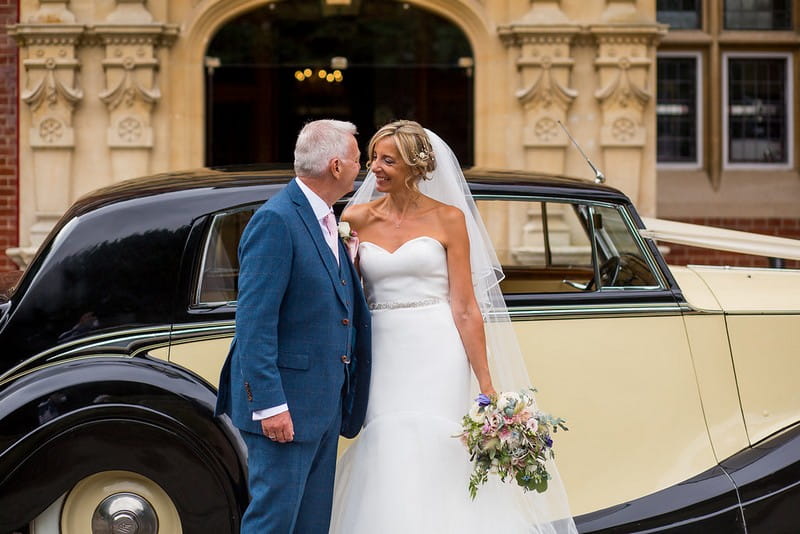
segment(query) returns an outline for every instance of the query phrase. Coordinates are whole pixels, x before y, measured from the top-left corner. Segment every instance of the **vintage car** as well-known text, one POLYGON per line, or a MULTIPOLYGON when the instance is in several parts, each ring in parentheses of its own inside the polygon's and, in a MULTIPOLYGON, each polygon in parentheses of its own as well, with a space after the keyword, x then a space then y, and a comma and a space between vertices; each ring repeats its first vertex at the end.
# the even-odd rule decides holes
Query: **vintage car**
MULTIPOLYGON (((557 458, 580 532, 722 532, 777 533, 800 530, 800 270, 667 266, 654 238, 702 242, 710 232, 695 233, 654 220, 647 230, 628 198, 615 189, 588 181, 518 172, 473 169, 466 172, 506 272, 502 287, 543 408, 568 419, 569 432, 556 434, 557 458)), ((158 175, 121 183, 84 196, 64 215, 14 288, 0 302, 0 532, 75 533, 234 533, 247 502, 246 449, 230 420, 213 416, 218 373, 234 333, 238 275, 237 242, 252 213, 292 178, 288 171, 233 168, 158 175)), ((751 251, 800 258, 797 242, 745 236, 751 251)), ((723 236, 713 245, 737 249, 739 234, 723 236)))

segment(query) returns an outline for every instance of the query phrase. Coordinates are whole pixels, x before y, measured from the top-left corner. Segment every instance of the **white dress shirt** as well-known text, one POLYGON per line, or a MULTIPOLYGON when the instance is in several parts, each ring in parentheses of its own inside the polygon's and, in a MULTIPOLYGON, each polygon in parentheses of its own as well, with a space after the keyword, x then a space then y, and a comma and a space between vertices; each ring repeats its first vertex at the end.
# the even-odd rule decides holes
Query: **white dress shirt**
MULTIPOLYGON (((322 233, 338 262, 338 235, 330 236, 323 219, 328 213, 332 213, 332 208, 312 190, 299 179, 295 177, 295 181, 309 202, 315 216, 319 222, 322 233)), ((277 406, 261 410, 254 411, 251 418, 255 421, 261 420, 288 411, 288 404, 285 403, 277 406)))

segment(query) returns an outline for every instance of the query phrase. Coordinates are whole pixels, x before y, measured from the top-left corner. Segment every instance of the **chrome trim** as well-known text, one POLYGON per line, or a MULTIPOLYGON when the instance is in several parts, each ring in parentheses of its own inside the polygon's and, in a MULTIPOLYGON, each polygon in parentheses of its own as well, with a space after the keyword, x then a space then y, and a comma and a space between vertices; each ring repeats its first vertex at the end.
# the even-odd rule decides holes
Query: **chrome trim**
POLYGON ((168 345, 170 336, 170 325, 157 325, 159 326, 146 327, 110 332, 82 338, 58 345, 30 357, 0 375, 0 383, 4 381, 15 374, 21 369, 34 363, 39 360, 51 361, 55 358, 67 356, 89 349, 94 349, 113 346, 122 346, 131 351, 130 356, 135 356, 150 348, 168 345), (150 339, 154 342, 145 346, 134 347, 130 346, 137 341, 145 341, 150 339))
POLYGON ((638 305, 622 304, 618 305, 610 304, 592 305, 575 306, 563 305, 535 307, 516 307, 509 310, 509 314, 512 320, 524 320, 530 318, 573 318, 586 316, 592 318, 623 315, 642 316, 655 316, 683 314, 688 308, 673 304, 646 304, 638 305))

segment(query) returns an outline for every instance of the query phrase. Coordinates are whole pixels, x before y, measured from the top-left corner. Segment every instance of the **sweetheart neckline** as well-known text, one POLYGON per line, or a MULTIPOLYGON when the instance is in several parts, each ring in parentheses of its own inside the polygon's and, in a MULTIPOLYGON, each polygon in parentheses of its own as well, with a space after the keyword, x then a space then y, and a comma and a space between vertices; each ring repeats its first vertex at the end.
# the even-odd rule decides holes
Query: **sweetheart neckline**
POLYGON ((414 241, 424 239, 428 239, 437 243, 445 251, 445 246, 437 239, 433 237, 425 235, 421 235, 407 240, 400 245, 392 251, 390 251, 379 245, 375 243, 368 241, 362 241, 361 244, 366 244, 371 245, 388 254, 393 255, 406 245, 414 241))

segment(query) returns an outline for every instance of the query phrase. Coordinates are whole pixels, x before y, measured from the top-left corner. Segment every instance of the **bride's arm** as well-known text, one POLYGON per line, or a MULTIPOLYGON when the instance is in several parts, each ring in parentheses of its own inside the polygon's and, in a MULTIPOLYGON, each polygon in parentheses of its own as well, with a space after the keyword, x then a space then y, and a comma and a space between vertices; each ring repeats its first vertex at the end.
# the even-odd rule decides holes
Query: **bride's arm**
POLYGON ((463 213, 457 208, 448 207, 442 210, 442 221, 446 236, 447 259, 451 307, 453 316, 472 369, 477 379, 481 392, 488 395, 496 393, 493 387, 487 359, 484 323, 475 297, 471 274, 469 240, 463 213))

